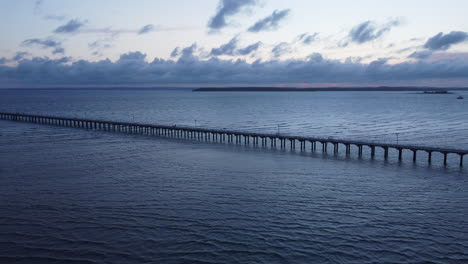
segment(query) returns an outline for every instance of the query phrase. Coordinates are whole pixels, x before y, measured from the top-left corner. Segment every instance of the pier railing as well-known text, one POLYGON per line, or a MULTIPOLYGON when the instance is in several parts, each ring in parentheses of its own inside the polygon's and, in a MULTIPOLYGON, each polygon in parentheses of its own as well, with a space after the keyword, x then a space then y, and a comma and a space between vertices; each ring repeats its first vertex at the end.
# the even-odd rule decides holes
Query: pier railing
POLYGON ((412 152, 413 161, 416 162, 418 152, 426 152, 428 164, 432 162, 432 154, 437 152, 443 154, 443 164, 447 165, 448 154, 459 155, 459 163, 462 167, 464 155, 468 154, 468 150, 434 147, 429 147, 405 144, 380 143, 374 142, 329 138, 296 136, 267 133, 247 132, 222 129, 212 129, 183 126, 173 126, 111 121, 50 116, 0 112, 0 119, 60 126, 117 132, 158 136, 166 136, 191 139, 203 139, 209 141, 234 143, 238 144, 270 146, 275 149, 278 143, 282 149, 287 148, 288 144, 290 149, 296 149, 296 143, 299 143, 299 147, 301 151, 305 151, 308 143, 312 152, 317 151, 317 146, 322 152, 327 153, 329 145, 333 147, 333 153, 338 154, 340 146, 344 147, 346 155, 350 155, 351 151, 351 146, 356 146, 359 157, 363 157, 363 151, 364 147, 369 148, 371 157, 375 157, 377 147, 384 151, 384 158, 388 159, 390 149, 398 151, 398 159, 403 160, 403 151, 408 151, 412 152))

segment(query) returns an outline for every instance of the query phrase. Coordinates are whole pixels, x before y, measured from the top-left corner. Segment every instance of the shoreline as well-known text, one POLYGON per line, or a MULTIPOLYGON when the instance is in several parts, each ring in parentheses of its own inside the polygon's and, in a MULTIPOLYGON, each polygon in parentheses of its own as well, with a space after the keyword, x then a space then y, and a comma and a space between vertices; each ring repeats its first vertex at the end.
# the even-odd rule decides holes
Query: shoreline
POLYGON ((376 87, 370 88, 366 87, 346 88, 342 87, 328 88, 285 88, 263 87, 229 87, 225 88, 201 88, 193 89, 192 92, 387 92, 391 91, 398 92, 404 91, 411 92, 440 91, 468 91, 468 88, 444 88, 422 87, 376 87))

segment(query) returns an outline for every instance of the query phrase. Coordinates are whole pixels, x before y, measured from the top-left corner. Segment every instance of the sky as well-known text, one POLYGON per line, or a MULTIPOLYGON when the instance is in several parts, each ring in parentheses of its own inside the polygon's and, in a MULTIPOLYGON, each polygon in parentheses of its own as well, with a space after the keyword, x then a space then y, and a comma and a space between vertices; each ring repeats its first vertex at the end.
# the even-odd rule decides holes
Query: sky
POLYGON ((41 87, 200 87, 233 86, 324 87, 401 86, 468 87, 468 25, 466 17, 468 1, 462 0, 353 0, 288 0, 140 0, 136 1, 124 0, 0 0, 0 37, 0 88, 41 87))

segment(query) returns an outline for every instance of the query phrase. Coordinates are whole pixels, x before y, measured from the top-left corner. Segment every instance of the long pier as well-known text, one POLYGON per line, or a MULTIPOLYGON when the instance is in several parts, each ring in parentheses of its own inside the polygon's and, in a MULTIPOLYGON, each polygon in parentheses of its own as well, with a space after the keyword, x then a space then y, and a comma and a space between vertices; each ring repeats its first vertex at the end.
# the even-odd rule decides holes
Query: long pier
POLYGON ((468 150, 409 145, 380 143, 340 139, 313 137, 291 136, 276 134, 246 132, 221 129, 209 129, 193 127, 160 125, 110 121, 62 117, 0 112, 0 120, 5 120, 43 124, 86 129, 155 136, 160 136, 193 139, 202 139, 215 142, 241 144, 259 146, 260 144, 265 147, 269 145, 273 148, 277 147, 278 142, 281 149, 286 149, 288 144, 291 150, 296 149, 297 142, 301 151, 305 151, 308 142, 312 152, 317 151, 317 145, 323 153, 328 153, 328 147, 332 145, 334 154, 338 154, 340 146, 344 147, 346 155, 350 155, 351 151, 351 146, 356 146, 359 157, 363 157, 363 151, 364 147, 369 148, 372 159, 375 156, 377 147, 383 150, 385 159, 389 159, 389 150, 392 149, 398 151, 398 158, 401 162, 403 158, 403 151, 411 151, 413 162, 416 162, 418 153, 423 152, 427 153, 427 162, 432 164, 432 154, 437 152, 443 154, 443 162, 446 166, 448 162, 448 155, 458 155, 460 167, 464 164, 463 157, 468 154, 468 150))

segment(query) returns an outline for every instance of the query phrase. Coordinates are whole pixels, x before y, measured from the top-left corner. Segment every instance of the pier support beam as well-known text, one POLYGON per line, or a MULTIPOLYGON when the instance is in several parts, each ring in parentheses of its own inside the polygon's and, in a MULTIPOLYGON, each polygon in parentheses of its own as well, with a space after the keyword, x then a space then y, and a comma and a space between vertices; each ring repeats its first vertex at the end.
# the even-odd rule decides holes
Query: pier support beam
POLYGON ((110 121, 56 117, 52 116, 31 115, 14 113, 0 113, 0 119, 23 122, 28 122, 40 124, 106 131, 127 133, 131 134, 156 135, 179 138, 189 138, 207 141, 211 141, 226 142, 226 135, 228 143, 234 143, 235 136, 235 144, 242 144, 242 137, 244 137, 244 144, 249 145, 252 137, 254 147, 259 145, 259 138, 261 138, 263 147, 268 147, 268 142, 271 148, 276 147, 276 141, 280 139, 281 149, 286 148, 287 140, 289 140, 291 150, 295 149, 296 140, 299 140, 301 151, 306 151, 307 142, 311 142, 311 151, 316 151, 317 146, 317 142, 321 142, 323 154, 328 152, 328 143, 333 144, 334 154, 339 154, 339 144, 343 144, 346 149, 346 154, 350 155, 352 144, 358 147, 359 158, 363 156, 363 146, 370 147, 371 158, 375 156, 375 148, 380 147, 384 149, 384 157, 388 160, 388 149, 391 148, 398 150, 398 158, 400 162, 403 157, 403 150, 406 149, 413 152, 413 161, 417 162, 417 151, 424 151, 428 153, 428 163, 432 163, 432 152, 439 152, 443 154, 444 165, 448 165, 448 154, 454 154, 459 155, 459 164, 462 168, 464 156, 468 154, 468 150, 430 147, 417 147, 413 145, 398 145, 382 143, 380 144, 374 142, 327 139, 324 138, 283 136, 276 134, 255 133, 231 131, 212 129, 206 129, 183 127, 131 123, 110 121))
POLYGON ((321 142, 322 144, 322 151, 323 153, 327 153, 328 151, 328 142, 321 142))

